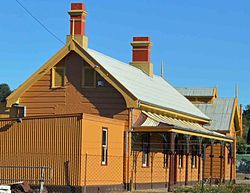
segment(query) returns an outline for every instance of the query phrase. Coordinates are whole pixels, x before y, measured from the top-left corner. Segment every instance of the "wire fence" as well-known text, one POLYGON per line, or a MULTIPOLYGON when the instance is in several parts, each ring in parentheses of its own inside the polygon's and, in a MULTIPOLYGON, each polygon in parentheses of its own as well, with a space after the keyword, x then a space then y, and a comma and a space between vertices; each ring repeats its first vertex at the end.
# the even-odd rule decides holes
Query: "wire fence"
MULTIPOLYGON (((171 167, 171 154, 163 149, 157 149, 157 151, 143 151, 143 149, 134 149, 127 158, 123 155, 117 156, 113 155, 69 154, 41 154, 37 153, 27 154, 10 154, 12 153, 1 154, 0 165, 0 184, 10 185, 12 189, 18 188, 19 192, 24 192, 27 190, 38 192, 68 192, 72 193, 83 192, 102 192, 119 191, 129 189, 143 189, 168 188, 169 184, 169 179, 171 167)), ((194 182, 198 182, 202 180, 202 172, 203 166, 205 171, 209 177, 210 171, 211 160, 209 148, 207 149, 206 160, 206 167, 204 166, 203 157, 196 151, 184 154, 181 148, 175 150, 174 157, 175 176, 174 177, 175 182, 184 184, 185 180, 194 182)), ((214 164, 220 160, 218 152, 212 159, 214 164)), ((213 169, 213 178, 219 178, 218 170, 213 169)))

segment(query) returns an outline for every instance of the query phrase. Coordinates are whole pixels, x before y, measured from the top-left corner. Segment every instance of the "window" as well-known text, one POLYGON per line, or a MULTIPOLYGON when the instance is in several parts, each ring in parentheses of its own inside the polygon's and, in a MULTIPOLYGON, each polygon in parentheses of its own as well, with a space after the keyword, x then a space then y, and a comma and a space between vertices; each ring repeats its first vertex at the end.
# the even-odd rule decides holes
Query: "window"
POLYGON ((197 149, 197 145, 192 145, 191 148, 192 146, 192 151, 191 156, 192 154, 191 161, 191 167, 193 168, 197 168, 197 152, 198 154, 197 149))
POLYGON ((96 86, 96 73, 94 69, 92 67, 88 66, 83 66, 82 73, 82 83, 81 81, 82 87, 88 88, 92 88, 96 86))
POLYGON ((163 156, 164 154, 163 159, 164 159, 163 162, 163 166, 164 168, 168 168, 168 156, 167 145, 167 141, 166 143, 167 137, 165 133, 163 136, 163 143, 162 141, 163 145, 163 148, 162 146, 163 150, 163 156))
POLYGON ((192 161, 191 159, 192 168, 196 168, 197 166, 197 156, 194 154, 192 154, 192 161))
POLYGON ((164 168, 168 168, 168 154, 166 153, 164 153, 164 168))
POLYGON ((179 154, 179 168, 182 168, 183 166, 183 154, 179 154))
POLYGON ((143 134, 142 137, 142 166, 144 167, 148 167, 149 165, 149 134, 143 134))
POLYGON ((55 66, 52 70, 52 88, 64 87, 65 83, 65 67, 61 66, 59 67, 55 66))
POLYGON ((107 128, 102 128, 102 148, 101 152, 102 150, 101 155, 102 153, 101 160, 101 164, 103 165, 107 165, 108 150, 107 147, 108 133, 106 132, 108 132, 107 128))

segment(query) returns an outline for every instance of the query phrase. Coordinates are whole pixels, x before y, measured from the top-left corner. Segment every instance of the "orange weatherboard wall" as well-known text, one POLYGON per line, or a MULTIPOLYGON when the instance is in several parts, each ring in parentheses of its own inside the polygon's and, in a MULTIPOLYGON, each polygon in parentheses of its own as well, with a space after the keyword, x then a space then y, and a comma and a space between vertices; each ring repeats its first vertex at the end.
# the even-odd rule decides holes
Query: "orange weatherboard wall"
MULTIPOLYGON (((83 130, 82 137, 82 155, 87 155, 88 162, 87 169, 87 185, 92 185, 101 184, 106 185, 119 184, 123 184, 123 153, 125 122, 123 121, 111 119, 84 114, 83 124, 82 126, 83 130), (108 142, 107 146, 108 156, 107 165, 101 165, 101 156, 102 134, 102 128, 107 129, 108 135, 108 142)), ((82 166, 82 174, 84 174, 85 169, 82 166)), ((82 179, 84 179, 83 175, 82 179)))
MULTIPOLYGON (((50 180, 45 184, 61 186, 65 185, 78 186, 88 185, 123 184, 123 138, 125 127, 124 121, 117 120, 86 114, 73 114, 71 115, 43 116, 37 117, 31 117, 23 119, 22 123, 17 123, 15 119, 11 120, 0 120, 0 138, 5 140, 0 140, 0 152, 4 159, 0 159, 0 166, 48 166, 52 170, 46 170, 45 178, 50 180), (108 128, 108 158, 107 165, 101 165, 102 127, 108 128), (53 175, 50 174, 53 170, 53 175)), ((22 176, 23 179, 39 179, 41 170, 35 169, 0 169, 1 178, 14 178, 22 176)))
POLYGON ((64 66, 65 64, 66 69, 66 73, 65 77, 66 79, 64 88, 52 88, 51 71, 44 75, 41 79, 36 82, 20 97, 19 101, 21 105, 25 105, 27 109, 27 116, 41 115, 45 115, 77 113, 86 113, 103 116, 105 117, 118 119, 128 121, 128 112, 125 101, 123 97, 117 90, 104 80, 101 76, 97 74, 96 77, 97 81, 100 80, 104 82, 104 86, 100 87, 96 86, 95 88, 82 88, 81 85, 82 70, 84 65, 88 65, 82 58, 72 51, 71 53, 56 65, 64 66))

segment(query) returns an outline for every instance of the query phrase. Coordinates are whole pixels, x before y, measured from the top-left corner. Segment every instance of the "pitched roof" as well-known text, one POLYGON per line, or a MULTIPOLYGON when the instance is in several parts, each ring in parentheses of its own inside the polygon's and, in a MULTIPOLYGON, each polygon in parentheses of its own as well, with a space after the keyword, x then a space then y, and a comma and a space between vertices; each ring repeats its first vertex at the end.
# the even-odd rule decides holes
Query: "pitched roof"
POLYGON ((205 115, 188 100, 166 81, 162 77, 155 75, 151 77, 147 75, 141 70, 131 65, 122 62, 98 52, 91 49, 87 49, 87 52, 103 67, 111 74, 113 75, 115 79, 119 82, 131 93, 141 102, 150 104, 165 108, 172 110, 204 119, 210 119, 205 115))
POLYGON ((209 126, 207 126, 205 127, 211 130, 222 131, 227 131, 230 129, 230 125, 234 111, 235 98, 215 98, 213 102, 213 104, 195 104, 202 112, 211 118, 211 121, 209 126))
POLYGON ((209 120, 209 118, 204 114, 167 82, 159 76, 155 75, 151 78, 139 69, 128 64, 122 62, 98 52, 91 49, 85 49, 73 40, 69 42, 59 51, 28 79, 13 92, 7 99, 7 106, 11 106, 11 104, 15 103, 22 94, 33 84, 46 73, 64 57, 71 51, 74 51, 80 55, 84 59, 88 59, 89 63, 94 60, 103 68, 133 96, 138 99, 140 103, 156 106, 160 108, 171 110, 175 112, 181 113, 187 115, 200 118, 203 120, 209 120), (91 57, 89 61, 89 56, 91 57))
POLYGON ((176 91, 177 90, 183 95, 187 97, 192 96, 197 96, 197 97, 201 96, 208 97, 212 97, 216 95, 217 95, 217 91, 216 87, 204 88, 190 88, 180 87, 176 87, 176 91))

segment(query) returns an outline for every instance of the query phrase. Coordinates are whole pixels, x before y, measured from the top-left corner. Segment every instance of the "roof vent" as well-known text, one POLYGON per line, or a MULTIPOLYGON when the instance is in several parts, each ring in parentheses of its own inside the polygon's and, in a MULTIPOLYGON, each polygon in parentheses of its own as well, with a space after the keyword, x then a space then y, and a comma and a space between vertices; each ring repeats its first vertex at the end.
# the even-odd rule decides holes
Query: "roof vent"
POLYGON ((17 118, 17 119, 21 118, 26 117, 26 106, 22 106, 18 104, 13 104, 10 110, 10 117, 13 118, 17 118))

